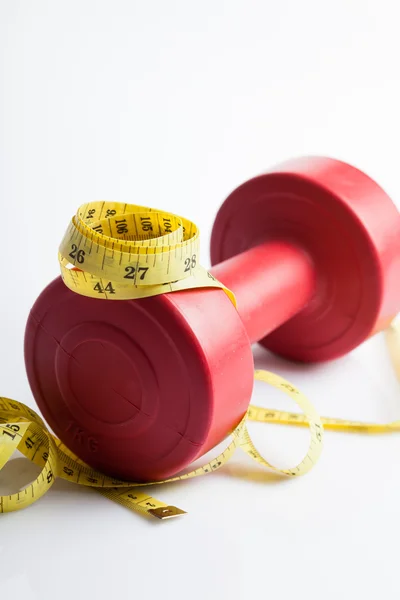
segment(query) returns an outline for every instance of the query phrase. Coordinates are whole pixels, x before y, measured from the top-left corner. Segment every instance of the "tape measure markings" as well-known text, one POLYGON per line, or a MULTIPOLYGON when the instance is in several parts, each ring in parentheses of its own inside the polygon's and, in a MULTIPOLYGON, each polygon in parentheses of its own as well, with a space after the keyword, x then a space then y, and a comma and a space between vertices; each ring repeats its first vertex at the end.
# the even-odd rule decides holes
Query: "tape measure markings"
MULTIPOLYGON (((304 411, 310 425, 311 437, 309 450, 303 460, 293 469, 278 469, 266 460, 255 447, 247 430, 247 413, 232 433, 232 440, 218 456, 192 471, 160 481, 148 482, 126 482, 106 476, 87 465, 76 456, 59 440, 52 435, 37 414, 23 404, 6 398, 0 398, 0 442, 0 466, 4 447, 13 451, 5 457, 4 465, 16 448, 25 456, 43 469, 39 477, 26 488, 23 498, 20 492, 13 495, 0 497, 0 512, 10 512, 30 505, 48 491, 57 476, 74 483, 92 487, 104 496, 128 508, 162 520, 186 514, 182 509, 168 505, 145 493, 139 492, 137 488, 185 480, 209 474, 219 469, 230 460, 236 449, 240 448, 258 463, 279 473, 290 476, 298 476, 308 472, 319 457, 322 447, 322 427, 316 411, 305 397, 293 386, 280 377, 265 371, 257 370, 254 377, 281 389, 290 395, 304 411), (4 436, 11 438, 4 444, 4 436), (26 493, 27 489, 31 489, 31 497, 26 493)), ((257 407, 250 407, 248 412, 264 410, 257 407)))

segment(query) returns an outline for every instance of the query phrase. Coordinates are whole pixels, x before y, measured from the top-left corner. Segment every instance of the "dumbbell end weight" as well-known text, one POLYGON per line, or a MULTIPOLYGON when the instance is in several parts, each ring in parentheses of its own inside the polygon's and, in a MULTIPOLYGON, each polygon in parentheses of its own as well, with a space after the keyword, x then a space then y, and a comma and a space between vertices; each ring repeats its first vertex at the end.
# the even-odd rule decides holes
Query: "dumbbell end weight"
POLYGON ((32 393, 46 421, 58 437, 85 462, 104 473, 127 480, 145 481, 160 480, 175 474, 221 441, 233 430, 247 410, 253 387, 253 357, 245 329, 227 295, 220 289, 182 291, 138 300, 110 301, 85 297, 69 290, 59 276, 42 292, 31 309, 25 332, 25 365, 32 393))
POLYGON ((227 198, 217 214, 211 238, 212 273, 237 294, 238 310, 252 342, 258 341, 272 351, 293 360, 319 362, 339 357, 353 349, 370 336, 386 327, 400 309, 400 219, 398 211, 389 197, 371 178, 351 165, 330 158, 311 157, 286 162, 238 187, 227 198))

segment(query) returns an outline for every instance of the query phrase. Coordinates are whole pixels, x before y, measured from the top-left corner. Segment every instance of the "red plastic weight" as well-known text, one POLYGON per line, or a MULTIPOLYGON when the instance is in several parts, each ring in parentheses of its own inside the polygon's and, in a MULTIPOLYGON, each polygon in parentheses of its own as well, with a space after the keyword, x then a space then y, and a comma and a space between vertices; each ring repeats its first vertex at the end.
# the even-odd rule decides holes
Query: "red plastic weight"
POLYGON ((395 206, 385 192, 365 174, 350 165, 329 158, 305 158, 287 162, 262 175, 244 183, 228 197, 218 212, 211 237, 211 260, 213 274, 236 293, 239 313, 252 342, 259 341, 272 351, 295 360, 316 362, 336 358, 352 350, 370 336, 386 327, 400 309, 400 216, 395 206))
POLYGON ((253 387, 253 361, 250 343, 261 340, 266 347, 289 358, 304 361, 328 360, 343 355, 386 326, 400 309, 400 215, 386 193, 364 173, 344 163, 328 158, 310 158, 288 162, 239 186, 225 201, 217 215, 212 234, 211 253, 214 275, 234 291, 239 305, 236 311, 224 291, 217 289, 188 290, 139 300, 111 301, 83 297, 69 290, 59 277, 44 290, 30 311, 25 338, 25 359, 28 379, 36 401, 52 431, 80 458, 105 473, 128 480, 157 481, 177 473, 224 439, 246 413, 253 387))

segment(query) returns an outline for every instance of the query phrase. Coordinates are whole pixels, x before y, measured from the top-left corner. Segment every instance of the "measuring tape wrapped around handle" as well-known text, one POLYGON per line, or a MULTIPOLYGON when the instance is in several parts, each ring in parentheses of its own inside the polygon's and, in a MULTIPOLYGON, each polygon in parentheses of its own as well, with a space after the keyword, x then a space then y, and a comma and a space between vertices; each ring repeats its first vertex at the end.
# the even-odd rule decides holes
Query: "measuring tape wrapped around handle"
MULTIPOLYGON (((12 495, 0 497, 0 512, 8 512, 28 506, 40 498, 53 484, 56 477, 94 488, 107 497, 129 508, 160 519, 170 518, 185 513, 180 509, 166 505, 148 494, 146 486, 187 479, 210 473, 222 467, 232 456, 236 448, 240 448, 261 465, 288 476, 295 476, 307 473, 318 460, 322 448, 323 422, 330 428, 354 429, 354 424, 333 419, 320 419, 310 402, 293 386, 282 378, 269 372, 257 370, 254 377, 286 392, 303 411, 304 415, 251 406, 231 434, 231 441, 223 452, 214 459, 194 470, 158 481, 148 482, 131 482, 118 480, 97 471, 82 461, 48 430, 45 424, 35 411, 18 402, 4 398, 0 398, 0 470, 17 449, 42 469, 39 477, 25 488, 12 495), (275 469, 256 449, 247 430, 247 420, 309 426, 311 434, 309 450, 299 465, 292 469, 275 469)), ((60 245, 59 258, 62 278, 66 286, 76 293, 86 296, 108 300, 137 299, 181 290, 220 287, 235 306, 235 295, 199 265, 199 231, 193 223, 178 216, 140 206, 109 202, 95 202, 83 205, 72 220, 60 245)), ((391 426, 379 426, 385 430, 391 426)))

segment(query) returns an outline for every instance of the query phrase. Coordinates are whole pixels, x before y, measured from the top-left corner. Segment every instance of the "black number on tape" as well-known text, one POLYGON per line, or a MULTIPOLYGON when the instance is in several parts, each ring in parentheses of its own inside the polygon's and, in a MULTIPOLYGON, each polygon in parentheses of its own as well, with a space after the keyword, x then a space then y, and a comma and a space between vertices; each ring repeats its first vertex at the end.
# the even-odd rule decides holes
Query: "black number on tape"
POLYGON ((116 292, 114 288, 113 287, 111 282, 110 281, 104 289, 103 288, 99 281, 94 287, 93 289, 99 293, 104 293, 115 294, 116 292))
POLYGON ((188 257, 185 261, 185 272, 188 272, 196 267, 196 256, 195 254, 190 258, 188 257))
POLYGON ((164 227, 165 233, 172 233, 172 231, 171 226, 172 228, 171 220, 166 218, 163 218, 164 223, 164 227))
POLYGON ((153 231, 153 229, 151 221, 148 217, 141 217, 141 222, 142 230, 145 231, 153 231))
MULTIPOLYGON (((135 279, 136 268, 129 266, 125 268, 126 273, 128 274, 124 276, 124 278, 131 279, 135 279)), ((146 274, 149 268, 139 267, 137 271, 140 276, 140 280, 144 280, 146 274)))
POLYGON ((21 428, 17 425, 13 424, 6 424, 6 428, 10 429, 11 431, 10 431, 6 430, 3 430, 3 435, 7 435, 13 439, 15 438, 16 434, 20 429, 21 428), (12 430, 15 433, 11 433, 11 432, 12 430))
POLYGON ((76 244, 72 244, 71 248, 72 248, 71 252, 69 255, 72 259, 77 261, 80 265, 84 262, 84 258, 85 254, 84 250, 78 250, 78 248, 76 244))
POLYGON ((117 220, 115 221, 117 228, 117 233, 120 235, 128 233, 128 227, 127 229, 126 219, 120 219, 122 220, 117 220))

